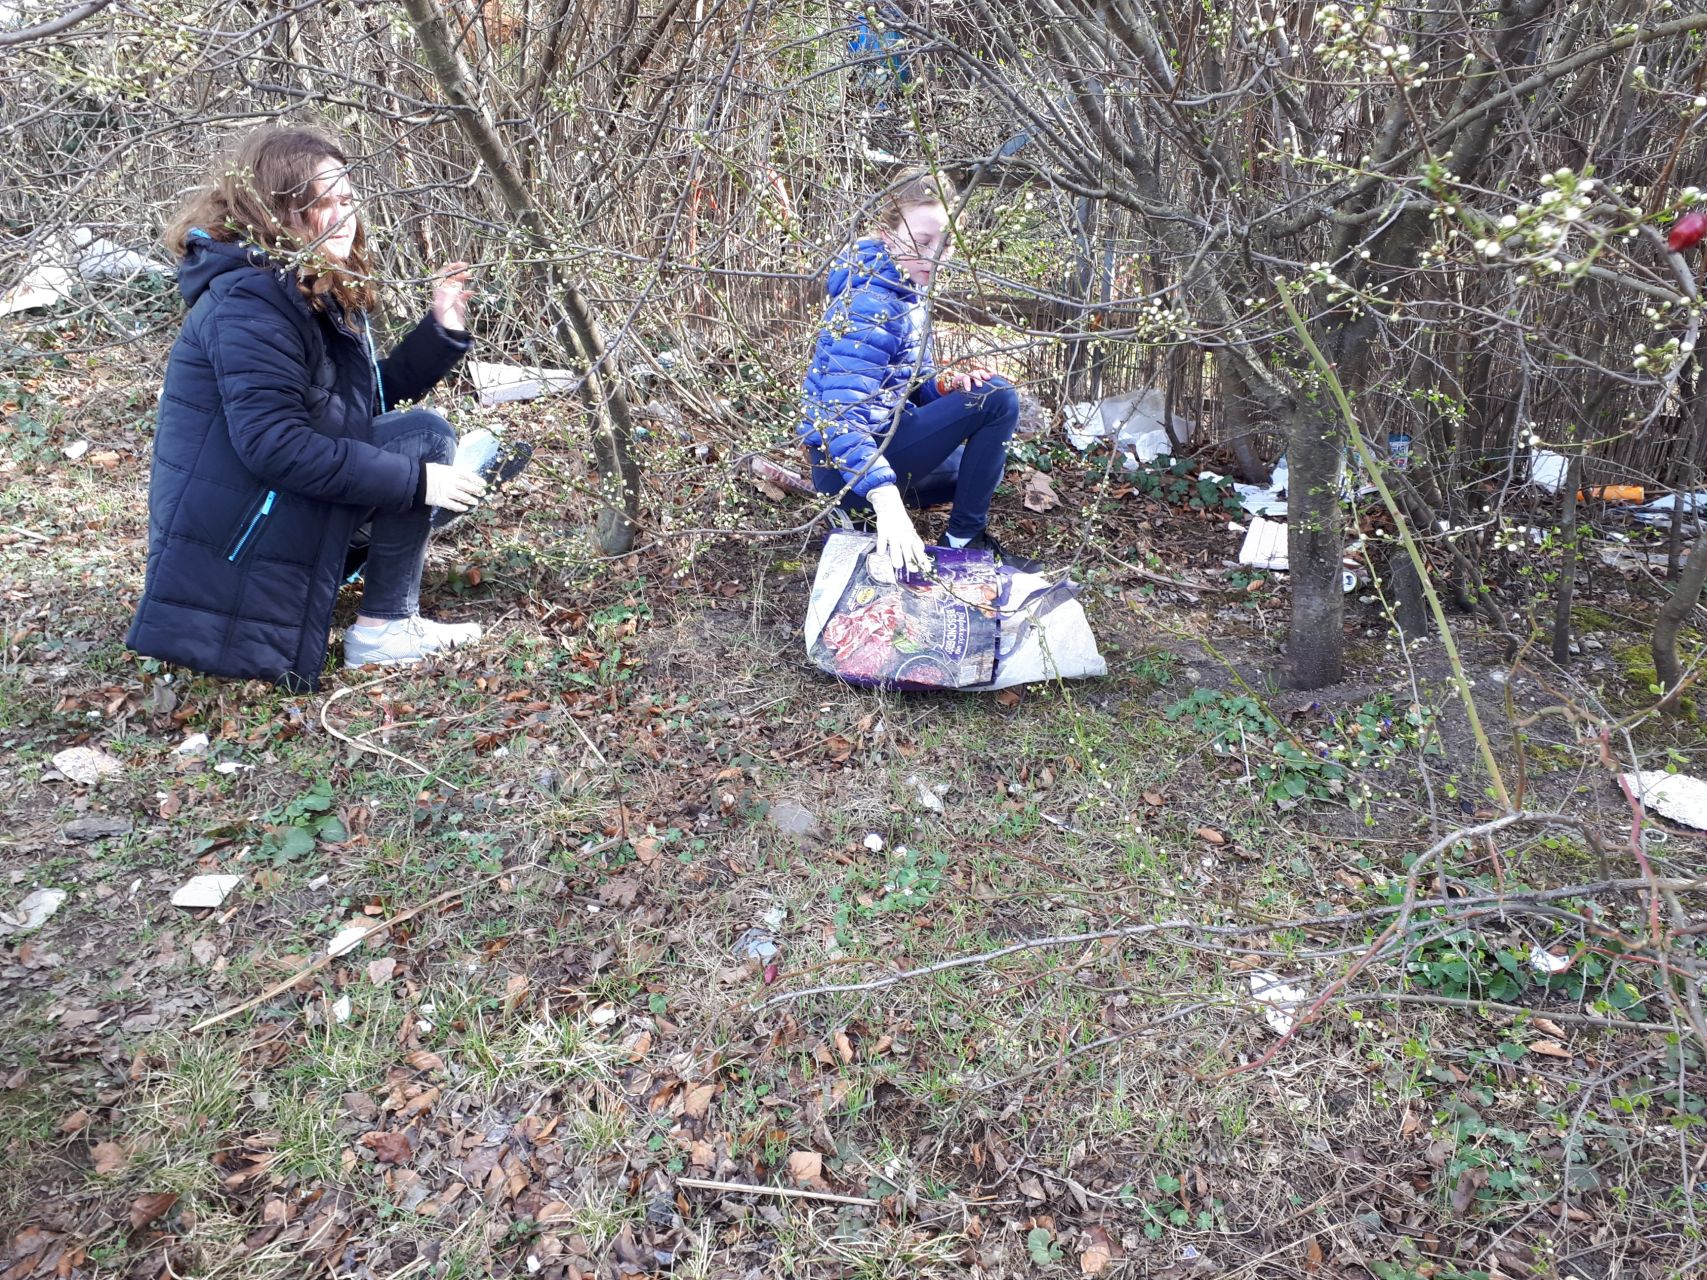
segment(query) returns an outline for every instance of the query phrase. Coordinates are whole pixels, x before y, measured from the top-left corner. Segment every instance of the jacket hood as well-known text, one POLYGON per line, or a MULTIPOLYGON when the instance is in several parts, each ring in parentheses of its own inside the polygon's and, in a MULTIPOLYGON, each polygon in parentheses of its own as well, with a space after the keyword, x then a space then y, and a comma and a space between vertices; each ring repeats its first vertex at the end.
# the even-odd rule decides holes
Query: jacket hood
POLYGON ((202 232, 191 231, 185 253, 178 267, 178 287, 187 305, 193 305, 217 278, 231 272, 249 270, 272 271, 275 265, 265 251, 248 244, 216 240, 202 232))
POLYGON ((911 300, 920 296, 917 288, 902 272, 881 240, 868 237, 848 247, 838 258, 827 277, 827 296, 834 298, 866 279, 881 282, 903 298, 911 300))

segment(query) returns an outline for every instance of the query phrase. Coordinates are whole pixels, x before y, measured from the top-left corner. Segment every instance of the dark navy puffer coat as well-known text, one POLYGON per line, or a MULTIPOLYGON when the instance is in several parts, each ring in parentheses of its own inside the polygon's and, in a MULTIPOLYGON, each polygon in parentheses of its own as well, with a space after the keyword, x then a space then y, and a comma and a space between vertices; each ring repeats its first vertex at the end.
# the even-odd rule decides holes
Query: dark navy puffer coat
POLYGON ((832 269, 827 280, 828 306, 804 381, 804 416, 798 432, 806 445, 844 476, 854 494, 864 498, 872 489, 897 482, 895 473, 881 457, 882 440, 895 424, 898 405, 908 397, 922 404, 937 398, 926 302, 878 239, 867 239, 854 244, 832 269))
POLYGON ((332 317, 309 308, 292 273, 257 249, 196 236, 179 269, 179 287, 190 309, 170 356, 158 415, 150 493, 150 528, 145 590, 125 643, 140 653, 218 676, 266 679, 290 688, 317 689, 328 646, 331 617, 352 535, 374 510, 407 510, 418 501, 423 469, 418 461, 379 449, 371 441, 375 413, 423 395, 451 370, 471 344, 467 334, 442 328, 429 314, 383 361, 376 361, 363 317, 332 317))

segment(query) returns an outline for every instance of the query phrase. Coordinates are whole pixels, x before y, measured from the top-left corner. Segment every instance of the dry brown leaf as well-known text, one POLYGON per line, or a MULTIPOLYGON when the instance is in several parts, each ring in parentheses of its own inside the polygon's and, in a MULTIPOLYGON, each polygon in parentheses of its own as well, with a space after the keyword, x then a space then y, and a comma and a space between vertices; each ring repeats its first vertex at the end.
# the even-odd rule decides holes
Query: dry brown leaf
POLYGON ((362 1145, 373 1151, 377 1160, 382 1163, 402 1164, 409 1160, 412 1154, 412 1145, 407 1133, 391 1130, 375 1130, 363 1135, 360 1140, 362 1145))
POLYGON ((128 1155, 124 1148, 115 1142, 105 1141, 94 1145, 91 1150, 94 1172, 102 1175, 116 1172, 122 1169, 128 1161, 128 1155))
POLYGON ((804 1185, 822 1182, 822 1157, 818 1153, 809 1151, 793 1151, 788 1158, 787 1167, 789 1177, 795 1182, 804 1185))
POLYGON ((83 1109, 79 1109, 70 1113, 62 1119, 58 1127, 59 1132, 66 1135, 73 1135, 88 1126, 89 1118, 87 1111, 83 1109))
POLYGON ((1531 1020, 1536 1029, 1557 1040, 1562 1040, 1565 1035, 1564 1030, 1555 1022, 1549 1018, 1536 1016, 1531 1020))
POLYGON ((689 1086, 684 1093, 682 1100, 682 1116, 691 1119, 698 1119, 704 1117, 717 1088, 715 1082, 705 1082, 700 1084, 689 1086))
POLYGON ((649 1053, 652 1045, 652 1033, 648 1030, 643 1030, 630 1040, 626 1047, 630 1062, 639 1062, 649 1053))
POLYGON ((419 1071, 435 1071, 442 1070, 445 1064, 440 1056, 435 1053, 424 1050, 417 1050, 408 1054, 406 1060, 410 1066, 419 1071))
POLYGON ((504 1014, 511 1014, 526 997, 530 986, 528 977, 523 974, 512 974, 507 978, 502 1007, 504 1014))
POLYGON ((1039 513, 1044 513, 1060 505, 1060 500, 1055 492, 1050 477, 1035 469, 1028 472, 1024 480, 1022 495, 1022 503, 1028 510, 1039 513))
POLYGON ((1207 826, 1202 826, 1196 829, 1195 833, 1200 839, 1215 845, 1222 845, 1226 843, 1227 839, 1226 835, 1218 829, 1207 826))
POLYGON ((1012 709, 1020 704, 1022 696, 1018 688, 1008 688, 996 692, 995 701, 1003 708, 1012 709))
POLYGON ((131 1204, 129 1214, 132 1231, 139 1231, 153 1223, 170 1211, 180 1198, 174 1193, 161 1192, 145 1194, 137 1197, 131 1204))
POLYGON ((1556 1040, 1543 1039, 1530 1043, 1527 1047, 1530 1053, 1543 1056, 1570 1061, 1575 1055, 1556 1040))
POLYGON ((843 1063, 848 1064, 854 1060, 854 1051, 849 1038, 845 1031, 838 1030, 833 1037, 837 1053, 843 1063))
POLYGON ((410 1099, 399 1113, 402 1118, 410 1119, 424 1114, 436 1106, 441 1096, 441 1091, 436 1087, 430 1087, 410 1099))
POLYGON ((1080 1255, 1079 1260, 1082 1276, 1097 1276, 1102 1274, 1112 1260, 1108 1247, 1101 1243, 1095 1243, 1086 1248, 1080 1255))
POLYGON ((1408 1137, 1414 1135, 1421 1127, 1420 1117, 1413 1111, 1407 1109, 1401 1122, 1400 1131, 1401 1136, 1408 1137))
POLYGON ((392 956, 370 961, 367 967, 369 981, 376 986, 382 986, 390 982, 394 976, 397 962, 392 956))
POLYGON ((1315 1236, 1310 1236, 1307 1241, 1305 1267, 1306 1272, 1313 1273, 1320 1270, 1324 1261, 1324 1254, 1321 1246, 1315 1236))
POLYGON ((1165 802, 1165 798, 1161 793, 1146 790, 1142 793, 1142 797, 1145 803, 1152 807, 1161 807, 1165 802))

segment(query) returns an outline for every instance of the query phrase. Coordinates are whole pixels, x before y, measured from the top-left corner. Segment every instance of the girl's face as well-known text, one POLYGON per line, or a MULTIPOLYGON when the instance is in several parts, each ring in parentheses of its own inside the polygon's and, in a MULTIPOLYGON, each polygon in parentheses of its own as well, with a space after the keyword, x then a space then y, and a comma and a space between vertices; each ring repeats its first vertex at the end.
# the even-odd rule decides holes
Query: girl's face
POLYGON ((354 192, 346 168, 327 158, 312 184, 312 200, 302 215, 306 236, 325 256, 334 261, 344 261, 353 249, 359 224, 354 192))
POLYGON ((894 261, 911 280, 921 288, 928 288, 937 269, 952 253, 948 212, 940 203, 904 206, 897 226, 882 233, 882 238, 894 261))

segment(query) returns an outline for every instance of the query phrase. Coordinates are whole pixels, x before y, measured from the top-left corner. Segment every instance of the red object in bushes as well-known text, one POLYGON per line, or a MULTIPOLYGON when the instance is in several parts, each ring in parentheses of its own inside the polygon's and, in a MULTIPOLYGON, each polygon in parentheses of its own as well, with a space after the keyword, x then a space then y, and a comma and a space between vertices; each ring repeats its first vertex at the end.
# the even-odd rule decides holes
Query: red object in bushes
POLYGON ((1671 251, 1680 253, 1695 246, 1707 237, 1707 213, 1699 212, 1692 212, 1679 219, 1674 225, 1668 237, 1668 245, 1671 251))

